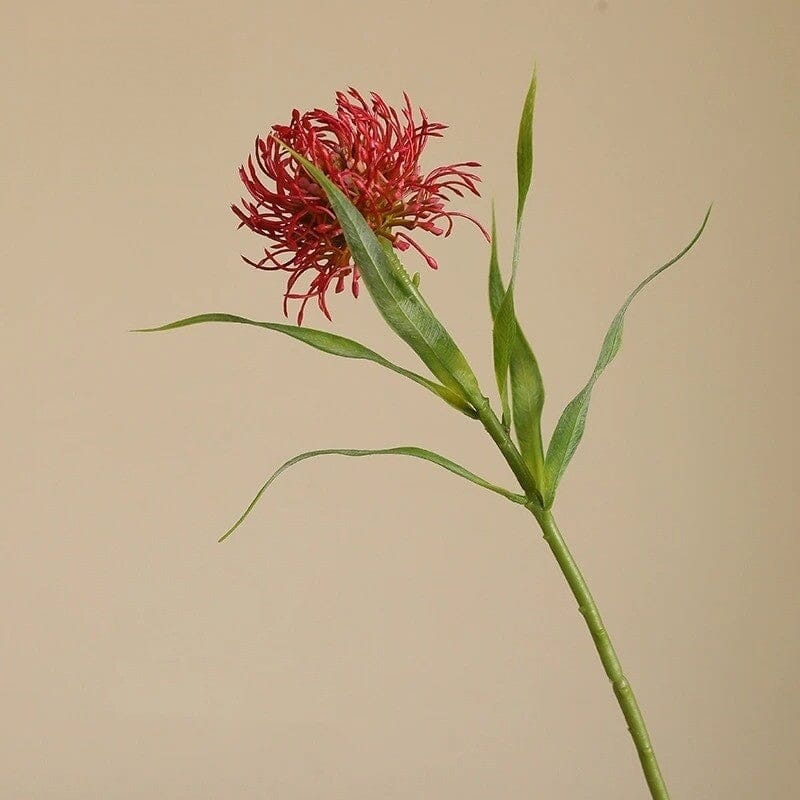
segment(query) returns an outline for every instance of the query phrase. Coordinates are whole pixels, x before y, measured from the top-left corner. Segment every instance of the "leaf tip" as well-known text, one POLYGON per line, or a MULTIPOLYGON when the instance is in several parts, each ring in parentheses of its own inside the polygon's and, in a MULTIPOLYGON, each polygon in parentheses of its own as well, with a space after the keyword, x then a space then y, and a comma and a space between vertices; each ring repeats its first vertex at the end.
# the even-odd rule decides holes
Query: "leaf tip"
POLYGON ((689 246, 690 247, 698 240, 703 233, 705 229, 710 218, 710 217, 714 204, 713 200, 709 205, 701 223, 700 227, 694 237, 689 246))
POLYGON ((218 538, 217 543, 221 543, 227 540, 236 530, 239 526, 243 520, 241 517, 237 522, 218 538))

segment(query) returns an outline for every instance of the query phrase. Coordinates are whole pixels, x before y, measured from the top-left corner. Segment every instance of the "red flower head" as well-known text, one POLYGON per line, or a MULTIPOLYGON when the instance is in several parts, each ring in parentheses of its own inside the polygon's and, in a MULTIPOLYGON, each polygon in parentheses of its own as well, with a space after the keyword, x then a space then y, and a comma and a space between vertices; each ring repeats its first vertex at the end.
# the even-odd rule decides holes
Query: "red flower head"
POLYGON ((488 232, 468 214, 444 209, 452 194, 463 197, 463 189, 478 195, 476 183, 480 178, 469 170, 480 165, 473 161, 439 167, 423 175, 419 162, 429 137, 440 137, 447 126, 430 120, 420 108, 417 122, 408 95, 400 112, 372 92, 369 103, 352 87, 347 93, 337 92, 335 114, 317 108, 302 115, 294 109, 290 125, 273 125, 274 136, 256 138, 254 153, 238 172, 251 198, 231 207, 241 223, 275 243, 259 261, 243 260, 260 269, 290 272, 284 298, 284 314, 288 315, 288 300, 301 300, 297 322, 301 325, 305 306, 312 297, 330 320, 326 294, 332 283, 337 294, 349 283, 353 296, 359 295, 359 277, 341 229, 322 190, 280 144, 281 140, 319 167, 348 197, 375 231, 403 252, 413 246, 434 270, 439 265, 409 234, 416 229, 448 237, 453 227, 453 217, 465 217, 477 225, 488 239, 488 232))

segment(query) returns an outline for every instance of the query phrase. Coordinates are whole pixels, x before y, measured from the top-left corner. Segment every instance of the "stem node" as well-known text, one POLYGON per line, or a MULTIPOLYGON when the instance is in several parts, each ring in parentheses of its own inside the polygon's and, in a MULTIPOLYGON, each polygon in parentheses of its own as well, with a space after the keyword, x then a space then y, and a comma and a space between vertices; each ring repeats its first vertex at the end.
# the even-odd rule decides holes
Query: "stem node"
POLYGON ((624 673, 599 611, 583 576, 549 510, 539 514, 531 509, 540 525, 544 536, 578 604, 578 608, 586 623, 627 724, 628 730, 632 738, 653 800, 669 800, 669 794, 661 773, 645 722, 630 683, 624 673))

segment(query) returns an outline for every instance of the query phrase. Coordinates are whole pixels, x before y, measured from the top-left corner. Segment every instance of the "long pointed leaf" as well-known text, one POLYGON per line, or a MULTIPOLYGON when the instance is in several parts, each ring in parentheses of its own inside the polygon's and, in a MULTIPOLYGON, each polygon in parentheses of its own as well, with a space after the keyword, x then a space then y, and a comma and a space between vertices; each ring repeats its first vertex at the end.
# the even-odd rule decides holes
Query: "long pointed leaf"
POLYGON ((544 384, 536 357, 521 328, 514 305, 514 288, 519 261, 523 211, 533 175, 533 117, 536 100, 536 71, 534 70, 522 110, 517 141, 517 223, 515 232, 510 281, 507 290, 503 285, 497 253, 497 231, 493 213, 492 218, 492 251, 489 263, 489 304, 492 312, 495 376, 502 406, 504 423, 508 428, 513 417, 514 431, 523 457, 541 490, 544 479, 544 454, 542 446, 541 421, 544 398, 544 384))
POLYGON ((533 133, 533 118, 535 105, 537 85, 536 70, 534 69, 524 103, 520 121, 517 143, 517 168, 518 190, 517 219, 518 226, 522 218, 525 203, 532 179, 534 154, 533 133))
MULTIPOLYGON (((516 319, 514 334, 509 360, 511 393, 514 428, 521 452, 539 487, 543 493, 544 471, 544 457, 541 433, 541 416, 545 397, 544 385, 538 362, 516 319)), ((518 188, 517 221, 512 259, 512 274, 509 290, 509 295, 515 281, 519 263, 523 213, 534 172, 534 116, 537 87, 536 71, 534 67, 522 111, 517 139, 517 168, 518 188)))
POLYGON ((375 455, 400 455, 413 457, 431 462, 481 487, 498 494, 515 503, 524 504, 528 501, 526 497, 497 486, 476 475, 467 469, 439 454, 423 448, 405 446, 385 449, 325 449, 305 452, 290 459, 280 466, 263 485, 244 512, 219 540, 220 542, 226 539, 243 523, 265 492, 278 476, 293 465, 310 458, 326 455, 337 455, 353 457, 359 457, 375 455))
POLYGON ((532 349, 518 323, 517 324, 510 362, 510 384, 512 403, 514 429, 523 459, 534 477, 540 492, 544 492, 544 457, 541 430, 541 418, 544 401, 544 385, 538 363, 532 349))
POLYGON ((492 322, 496 320, 497 314, 505 294, 505 289, 500 271, 498 249, 498 236, 497 232, 495 208, 493 202, 492 206, 491 241, 488 289, 490 309, 492 322))
MULTIPOLYGON (((523 455, 536 477, 541 478, 543 462, 540 428, 540 420, 544 397, 544 387, 537 361, 529 344, 523 335, 516 316, 514 300, 515 282, 519 263, 522 219, 525 204, 532 180, 534 159, 533 126, 537 81, 534 69, 521 113, 517 143, 517 174, 518 190, 517 215, 510 282, 502 297, 498 302, 502 285, 495 248, 490 261, 490 302, 494 324, 493 331, 493 347, 495 375, 502 406, 504 426, 509 427, 512 410, 519 417, 514 419, 514 426, 523 455), (509 374, 511 379, 512 398, 509 404, 509 374), (518 396, 514 399, 512 390, 516 387, 518 396)), ((493 240, 497 232, 493 227, 493 240)))
POLYGON ((483 398, 475 376, 465 358, 450 335, 432 312, 398 259, 390 242, 382 237, 378 238, 358 210, 335 184, 315 165, 281 142, 324 191, 341 227, 354 261, 379 311, 390 326, 418 355, 439 380, 474 405, 483 403, 483 398))
POLYGON ((211 322, 222 322, 244 324, 282 333, 324 352, 342 357, 372 361, 423 386, 466 415, 475 418, 477 413, 469 404, 462 400, 459 394, 448 388, 393 363, 374 351, 355 341, 332 333, 304 327, 268 322, 257 321, 235 315, 224 313, 205 313, 178 320, 158 327, 139 329, 134 332, 154 332, 170 330, 197 324, 211 322))
POLYGON ((700 227, 688 244, 674 257, 651 273, 630 293, 614 318, 606 334, 593 372, 588 382, 566 407, 557 423, 547 451, 546 462, 547 489, 546 502, 552 504, 556 488, 579 444, 583 435, 593 387, 602 373, 618 353, 621 347, 625 313, 636 296, 655 278, 686 255, 698 240, 706 226, 711 210, 710 206, 700 227))
POLYGON ((502 408, 502 424, 508 431, 511 421, 511 414, 508 393, 508 376, 512 350, 517 324, 515 312, 512 281, 504 294, 494 320, 493 333, 493 356, 495 377, 502 408))

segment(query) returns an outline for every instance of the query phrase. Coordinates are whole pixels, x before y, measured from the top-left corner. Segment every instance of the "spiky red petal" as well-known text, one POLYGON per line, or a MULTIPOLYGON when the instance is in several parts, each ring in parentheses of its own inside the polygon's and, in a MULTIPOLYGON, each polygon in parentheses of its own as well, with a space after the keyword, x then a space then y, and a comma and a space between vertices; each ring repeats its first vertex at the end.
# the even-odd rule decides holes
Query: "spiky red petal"
POLYGON ((444 208, 452 195, 463 196, 465 190, 478 196, 477 175, 469 171, 481 165, 471 161, 438 167, 423 175, 419 162, 429 138, 441 137, 445 124, 430 121, 420 108, 418 122, 407 94, 399 111, 386 103, 377 93, 371 93, 369 102, 354 88, 336 94, 336 112, 314 109, 303 114, 294 109, 289 125, 273 125, 274 136, 257 137, 253 154, 238 172, 250 197, 231 207, 242 225, 267 238, 274 244, 258 262, 242 257, 249 264, 260 269, 290 272, 284 297, 284 313, 288 315, 288 300, 301 300, 297 322, 301 325, 306 304, 314 297, 320 310, 330 319, 326 293, 332 284, 336 294, 343 291, 348 280, 354 297, 359 297, 359 277, 340 226, 323 192, 274 137, 281 140, 319 167, 350 199, 377 234, 388 238, 398 250, 416 249, 434 270, 438 263, 409 234, 417 228, 437 236, 449 236, 456 216, 472 221, 489 240, 487 230, 471 216, 444 208), (296 288, 303 275, 311 278, 303 289, 296 288))

